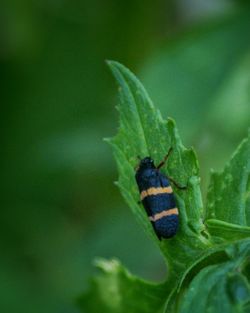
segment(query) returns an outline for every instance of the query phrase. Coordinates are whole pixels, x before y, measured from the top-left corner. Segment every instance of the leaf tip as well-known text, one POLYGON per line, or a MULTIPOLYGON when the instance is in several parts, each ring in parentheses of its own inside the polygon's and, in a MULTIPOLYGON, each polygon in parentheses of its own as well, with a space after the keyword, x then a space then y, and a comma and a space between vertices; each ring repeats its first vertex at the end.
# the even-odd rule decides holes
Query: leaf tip
POLYGON ((105 60, 105 63, 108 65, 106 66, 112 67, 112 66, 115 61, 111 60, 107 60, 109 59, 105 60))
POLYGON ((113 73, 114 73, 114 71, 118 69, 125 68, 122 64, 116 61, 112 60, 105 60, 106 63, 113 73))
POLYGON ((113 138, 105 137, 104 136, 103 141, 109 144, 111 143, 112 139, 113 138))
POLYGON ((122 85, 124 78, 122 73, 127 71, 128 69, 120 63, 116 61, 110 60, 106 60, 106 63, 111 71, 114 77, 117 81, 119 85, 122 85))
POLYGON ((169 117, 167 119, 167 126, 170 132, 173 133, 174 129, 176 128, 176 124, 175 120, 169 117))
POLYGON ((174 119, 170 117, 168 117, 167 120, 168 124, 172 126, 173 127, 177 126, 176 125, 176 123, 174 119))
POLYGON ((116 259, 107 260, 103 258, 96 258, 94 261, 94 263, 95 267, 96 267, 104 272, 109 273, 107 272, 112 272, 118 268, 120 266, 120 262, 116 259))

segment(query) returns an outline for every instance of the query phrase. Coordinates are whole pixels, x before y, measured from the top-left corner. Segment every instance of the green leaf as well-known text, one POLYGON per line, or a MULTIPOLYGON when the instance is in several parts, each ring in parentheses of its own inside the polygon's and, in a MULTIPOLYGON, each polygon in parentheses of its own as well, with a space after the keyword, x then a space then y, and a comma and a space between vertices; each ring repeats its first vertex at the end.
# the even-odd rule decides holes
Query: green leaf
POLYGON ((242 231, 247 231, 249 234, 250 228, 250 134, 247 139, 244 140, 238 148, 229 162, 221 173, 217 173, 213 172, 211 176, 211 180, 209 188, 207 203, 207 210, 206 214, 207 224, 211 232, 213 232, 211 226, 215 226, 217 223, 217 230, 219 225, 219 221, 221 221, 221 225, 225 230, 226 223, 236 224, 231 228, 233 232, 236 228, 240 230, 239 226, 243 226, 242 231), (212 220, 217 220, 214 222, 210 221, 212 220))
MULTIPOLYGON (((213 197, 220 202, 220 198, 211 187, 208 201, 209 207, 206 220, 207 229, 203 223, 204 214, 200 188, 199 171, 196 155, 192 149, 186 149, 182 144, 173 119, 164 120, 153 105, 143 86, 129 70, 117 62, 109 61, 108 63, 119 85, 119 91, 120 99, 118 109, 120 116, 120 123, 118 133, 114 138, 106 140, 111 144, 117 164, 119 173, 118 185, 124 198, 130 207, 139 223, 161 251, 168 267, 168 275, 164 284, 155 285, 138 279, 132 276, 117 263, 100 262, 99 265, 104 273, 93 280, 91 290, 81 298, 82 307, 89 312, 148 312, 147 307, 153 312, 179 312, 180 307, 183 312, 194 304, 196 298, 192 288, 193 283, 198 291, 198 285, 206 281, 200 290, 199 295, 210 290, 210 285, 214 287, 212 297, 208 296, 206 301, 210 305, 212 312, 218 312, 218 300, 215 295, 222 292, 224 310, 233 307, 244 311, 248 306, 248 287, 245 277, 250 272, 249 268, 240 274, 236 270, 246 261, 241 258, 249 252, 248 246, 249 242, 241 240, 237 246, 234 241, 250 236, 249 226, 234 223, 230 220, 222 220, 221 215, 213 216, 214 212, 221 213, 213 197), (173 186, 180 215, 180 226, 176 236, 170 239, 160 241, 155 234, 151 224, 142 205, 138 204, 139 193, 135 178, 135 169, 138 164, 137 156, 143 157, 150 156, 154 159, 156 164, 160 162, 169 150, 172 146, 173 151, 162 171, 183 186, 187 187, 184 191, 173 186), (218 283, 223 279, 223 287, 218 283), (143 305, 137 295, 144 301, 143 305), (242 261, 233 262, 237 258, 242 261), (132 293, 125 292, 128 288, 132 293), (238 290, 244 290, 239 295, 238 290), (194 276, 200 272, 201 276, 194 276), (155 300, 150 299, 150 294, 155 300)), ((240 178, 236 175, 241 169, 242 178, 245 182, 248 176, 243 175, 248 167, 248 138, 237 151, 223 173, 240 182, 240 178)), ((225 188, 217 189, 224 194, 220 197, 227 197, 232 191, 233 185, 229 179, 230 184, 225 188)), ((240 204, 243 198, 239 196, 236 203, 240 204)), ((248 194, 244 193, 246 201, 248 203, 248 194)), ((223 208, 221 214, 227 214, 223 208)), ((235 215, 240 218, 240 213, 235 215)), ((220 182, 224 182, 223 176, 220 182)))
POLYGON ((104 313, 143 313, 162 312, 165 300, 165 291, 163 283, 159 285, 148 283, 132 275, 116 260, 107 261, 101 259, 96 261, 96 265, 102 273, 92 279, 90 290, 78 300, 78 304, 81 309, 87 312, 104 313))
MULTIPOLYGON (((226 137, 231 147, 232 139, 237 140, 249 125, 250 117, 249 94, 249 56, 250 43, 249 38, 249 30, 250 24, 249 9, 244 9, 223 17, 216 21, 206 22, 190 29, 174 40, 167 40, 165 47, 162 47, 151 56, 144 66, 141 75, 150 94, 161 110, 163 115, 169 114, 176 118, 183 138, 192 142, 200 137, 201 144, 206 139, 206 146, 210 147, 209 143, 218 140, 218 133, 224 135, 223 145, 226 137), (227 112, 227 123, 223 122, 225 112, 227 112)), ((210 156, 205 155, 204 162, 210 156)))
POLYGON ((245 306, 250 300, 250 290, 249 283, 243 272, 245 266, 249 264, 250 252, 250 240, 230 247, 228 251, 229 257, 233 250, 234 252, 229 261, 222 263, 205 267, 197 274, 190 284, 185 292, 178 312, 183 313, 191 312, 194 313, 201 313, 199 312, 208 313, 219 312, 236 313, 245 312, 245 306))
MULTIPOLYGON (((155 109, 144 88, 134 75, 126 68, 117 62, 109 61, 109 65, 120 86, 120 103, 118 107, 120 115, 120 125, 118 134, 109 141, 112 145, 119 172, 119 179, 118 184, 125 199, 146 231, 151 235, 158 244, 160 243, 156 236, 143 208, 138 204, 139 194, 135 179, 135 168, 138 164, 137 156, 143 157, 150 156, 158 163, 164 158, 170 148, 174 149, 169 159, 168 166, 162 169, 166 174, 174 178, 180 185, 187 186, 187 191, 175 189, 182 213, 182 224, 181 231, 186 234, 199 235, 204 228, 201 219, 203 208, 200 191, 199 180, 199 172, 197 160, 193 150, 185 148, 182 144, 173 120, 164 121, 159 112, 155 109)), ((162 243, 160 247, 164 250, 166 244, 162 243)))
POLYGON ((201 198, 198 162, 193 150, 185 148, 182 144, 173 120, 164 121, 159 112, 155 108, 141 83, 138 80, 129 70, 122 65, 116 62, 110 61, 108 63, 120 87, 119 89, 120 101, 118 108, 120 115, 120 122, 119 131, 117 135, 109 141, 112 146, 119 173, 119 178, 118 185, 122 194, 139 222, 143 227, 146 232, 160 248, 168 265, 169 270, 168 283, 166 293, 168 296, 168 301, 181 280, 183 275, 193 262, 203 255, 203 251, 211 244, 205 232, 205 228, 202 222, 203 206, 201 198), (156 164, 160 162, 167 153, 170 147, 174 149, 169 159, 168 164, 161 170, 170 176, 182 186, 187 186, 187 190, 180 190, 173 187, 180 212, 180 227, 177 235, 173 239, 159 241, 155 234, 151 224, 143 207, 138 204, 139 194, 135 179, 135 168, 138 164, 137 156, 143 157, 150 156, 155 160, 156 164))

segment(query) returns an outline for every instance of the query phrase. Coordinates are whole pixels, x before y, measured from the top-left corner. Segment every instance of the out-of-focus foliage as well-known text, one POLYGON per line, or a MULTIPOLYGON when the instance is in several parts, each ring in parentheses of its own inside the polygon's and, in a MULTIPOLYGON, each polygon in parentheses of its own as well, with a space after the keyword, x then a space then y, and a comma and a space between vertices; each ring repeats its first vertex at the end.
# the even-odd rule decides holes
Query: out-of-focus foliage
POLYGON ((109 261, 103 260, 98 260, 96 263, 97 269, 98 267, 102 274, 92 279, 91 290, 80 298, 78 302, 80 307, 86 310, 87 312, 119 313, 128 312, 135 313, 143 313, 160 312, 164 306, 165 298, 165 289, 163 284, 155 285, 146 282, 132 275, 116 260, 109 261))
POLYGON ((115 171, 111 154, 102 139, 105 135, 115 130, 115 125, 109 121, 114 118, 113 94, 111 80, 104 61, 107 57, 114 57, 135 66, 142 62, 142 58, 157 40, 158 18, 163 1, 147 2, 142 6, 140 1, 35 1, 6 1, 0 3, 1 32, 0 36, 1 114, 2 138, 0 163, 1 171, 1 233, 0 288, 1 292, 0 311, 20 313, 47 312, 76 312, 73 300, 81 290, 91 272, 91 261, 97 255, 111 256, 116 255, 126 262, 132 270, 152 277, 161 275, 161 263, 159 254, 140 232, 121 200, 114 185, 115 171), (147 258, 147 264, 143 269, 137 261, 139 242, 147 258), (130 239, 124 248, 119 243, 130 228, 130 239), (160 268, 153 273, 150 269, 156 259, 160 268), (138 241, 133 243, 135 236, 138 241))
POLYGON ((249 33, 250 25, 250 10, 240 10, 223 19, 216 20, 206 25, 195 27, 188 33, 171 41, 162 49, 154 54, 145 66, 141 76, 154 101, 161 108, 163 115, 174 116, 179 126, 181 134, 186 142, 196 146, 202 163, 202 175, 207 180, 207 168, 214 167, 218 168, 222 166, 227 155, 232 152, 237 143, 244 135, 247 128, 250 124, 250 107, 249 103, 250 77, 250 46, 249 33))
MULTIPOLYGON (((138 283, 136 278, 117 274, 117 266, 113 266, 112 262, 105 263, 110 271, 94 278, 89 292, 84 294, 80 303, 82 308, 88 313, 115 312, 126 313, 130 307, 132 312, 148 312, 145 308, 152 308, 148 311, 165 313, 176 312, 191 313, 196 302, 195 312, 245 312, 246 306, 250 301, 250 276, 244 272, 244 268, 249 266, 250 250, 250 228, 248 224, 248 217, 250 213, 249 200, 250 186, 247 182, 250 175, 250 155, 249 144, 250 138, 245 139, 233 156, 223 173, 219 174, 214 174, 207 203, 208 207, 207 217, 204 216, 199 180, 198 163, 193 150, 187 150, 182 144, 175 126, 172 120, 164 121, 161 116, 160 112, 156 110, 142 85, 132 73, 122 65, 116 62, 109 62, 110 67, 119 85, 120 99, 118 109, 120 116, 120 127, 117 135, 110 140, 119 171, 119 178, 118 185, 123 196, 141 225, 158 246, 165 258, 168 273, 165 284, 138 283), (135 155, 148 156, 159 162, 171 146, 174 154, 168 159, 168 170, 163 168, 166 173, 182 184, 185 180, 187 189, 181 191, 176 188, 175 193, 180 214, 180 226, 176 236, 170 239, 159 241, 144 209, 138 203, 138 191, 134 175, 135 155), (215 235, 209 230, 211 222, 217 226, 215 235)), ((119 273, 127 272, 119 266, 119 273)))
MULTIPOLYGON (((248 12, 244 2, 219 0, 215 2, 199 1, 156 1, 122 0, 78 0, 74 1, 64 0, 3 0, 0 4, 0 40, 1 154, 0 158, 1 182, 1 212, 0 227, 1 231, 0 288, 1 295, 0 312, 30 313, 37 312, 76 312, 72 299, 80 293, 92 271, 91 260, 96 256, 110 257, 117 256, 132 272, 147 278, 161 279, 165 271, 163 262, 157 249, 145 236, 134 220, 127 207, 122 201, 113 183, 116 178, 115 167, 109 150, 101 139, 115 131, 115 92, 111 78, 104 64, 105 59, 116 59, 126 64, 133 70, 137 69, 164 116, 170 115, 177 120, 183 137, 200 117, 199 110, 191 110, 191 123, 185 123, 191 101, 184 102, 179 106, 177 94, 175 106, 179 110, 172 113, 172 107, 164 108, 168 101, 158 101, 153 82, 158 76, 148 74, 148 64, 156 64, 159 54, 166 55, 166 51, 189 36, 182 33, 195 34, 205 24, 224 23, 226 15, 236 16, 238 10, 248 12)), ((202 172, 208 172, 208 165, 222 164, 242 136, 247 115, 242 114, 237 120, 224 118, 224 109, 218 104, 212 116, 218 111, 215 129, 214 118, 209 119, 206 132, 199 130, 187 140, 197 148, 203 165, 202 172), (230 137, 225 136, 217 125, 231 131, 230 137), (210 139, 211 132, 218 142, 214 144, 210 139), (209 155, 215 159, 209 162, 209 155)), ((227 35, 228 51, 235 50, 246 29, 242 29, 236 36, 227 35)), ((204 59, 214 50, 213 59, 220 53, 221 45, 214 49, 203 49, 194 60, 204 59)), ((195 36, 183 48, 183 53, 194 45, 199 36, 195 36)), ((204 110, 202 118, 207 119, 206 102, 200 102, 204 110)), ((242 62, 242 71, 248 74, 246 57, 246 63, 242 62)), ((243 51, 249 41, 247 36, 244 47, 240 44, 238 49, 243 51)), ((194 75, 194 85, 199 79, 199 70, 194 75)), ((231 67, 235 58, 231 57, 226 66, 231 67)), ((241 69, 238 73, 238 81, 241 86, 241 69)), ((174 92, 179 95, 178 81, 174 92)), ((214 25, 215 34, 221 30, 214 25)), ((222 41, 225 33, 219 33, 222 41)))

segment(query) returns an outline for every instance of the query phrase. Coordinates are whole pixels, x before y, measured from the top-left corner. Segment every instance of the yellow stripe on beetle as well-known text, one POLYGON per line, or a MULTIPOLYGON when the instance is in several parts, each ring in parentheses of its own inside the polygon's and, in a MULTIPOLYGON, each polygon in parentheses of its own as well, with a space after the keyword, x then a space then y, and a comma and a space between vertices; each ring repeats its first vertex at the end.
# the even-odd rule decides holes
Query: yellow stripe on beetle
POLYGON ((156 214, 153 216, 149 216, 149 219, 154 222, 162 218, 163 217, 174 215, 178 215, 178 209, 176 208, 172 208, 174 209, 165 210, 161 212, 156 214))
POLYGON ((146 190, 143 190, 140 195, 142 201, 145 197, 147 197, 148 196, 162 194, 166 193, 169 194, 173 193, 173 191, 171 187, 172 186, 167 186, 169 187, 152 187, 146 190))

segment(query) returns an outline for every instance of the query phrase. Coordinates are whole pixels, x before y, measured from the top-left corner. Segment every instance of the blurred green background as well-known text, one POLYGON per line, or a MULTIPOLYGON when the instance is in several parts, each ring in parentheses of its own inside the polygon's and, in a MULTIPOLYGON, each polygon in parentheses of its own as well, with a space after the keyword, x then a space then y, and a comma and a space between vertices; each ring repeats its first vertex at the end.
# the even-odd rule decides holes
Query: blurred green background
POLYGON ((92 261, 96 255, 109 258, 115 256, 134 273, 148 279, 162 280, 166 272, 161 255, 140 229, 113 183, 117 177, 116 167, 109 148, 101 138, 114 135, 118 125, 115 107, 117 100, 117 88, 105 64, 105 58, 121 61, 139 76, 157 107, 161 110, 164 117, 172 116, 176 121, 185 145, 195 146, 200 162, 204 195, 208 182, 209 168, 221 169, 245 134, 250 124, 250 13, 247 1, 212 0, 143 1, 133 0, 122 1, 114 0, 44 0, 7 0, 0 3, 0 53, 2 149, 0 160, 1 172, 1 204, 0 312, 72 313, 78 312, 73 300, 87 288, 89 278, 93 272, 92 261))

